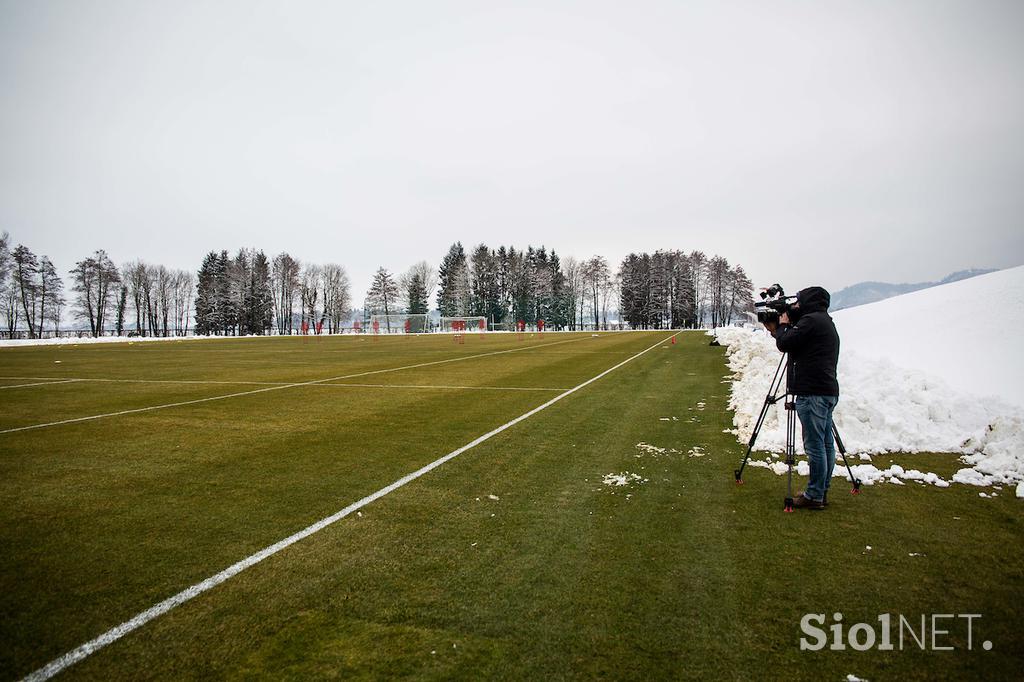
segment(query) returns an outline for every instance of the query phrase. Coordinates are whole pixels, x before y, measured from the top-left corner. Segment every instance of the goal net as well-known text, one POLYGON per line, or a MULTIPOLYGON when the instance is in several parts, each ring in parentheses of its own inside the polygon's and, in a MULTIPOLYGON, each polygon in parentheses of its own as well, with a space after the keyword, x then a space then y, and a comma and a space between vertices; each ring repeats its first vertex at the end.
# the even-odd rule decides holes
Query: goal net
POLYGON ((428 314, 395 314, 385 315, 371 315, 366 328, 368 332, 382 334, 423 333, 430 330, 428 314))
POLYGON ((481 316, 470 316, 468 317, 441 317, 439 328, 440 332, 483 332, 487 330, 487 322, 485 317, 481 316))

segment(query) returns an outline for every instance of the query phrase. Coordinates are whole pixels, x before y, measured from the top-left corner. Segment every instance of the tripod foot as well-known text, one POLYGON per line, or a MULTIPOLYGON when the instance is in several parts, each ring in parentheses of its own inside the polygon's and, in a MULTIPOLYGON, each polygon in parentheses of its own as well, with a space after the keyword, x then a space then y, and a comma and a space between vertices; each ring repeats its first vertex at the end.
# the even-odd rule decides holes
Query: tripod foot
POLYGON ((790 513, 794 512, 794 500, 790 497, 786 497, 784 503, 784 513, 790 513))
POLYGON ((736 484, 741 485, 743 484, 743 481, 741 477, 741 470, 737 469, 738 470, 734 470, 734 476, 736 484))

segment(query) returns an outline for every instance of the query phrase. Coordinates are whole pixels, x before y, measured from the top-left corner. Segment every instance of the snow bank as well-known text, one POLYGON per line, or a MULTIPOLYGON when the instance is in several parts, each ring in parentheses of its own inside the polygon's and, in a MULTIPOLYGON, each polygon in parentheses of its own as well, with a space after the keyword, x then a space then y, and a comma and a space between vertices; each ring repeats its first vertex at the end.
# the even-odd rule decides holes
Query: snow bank
MULTIPOLYGON (((842 339, 839 378, 842 396, 834 416, 849 452, 873 453, 934 451, 959 453, 966 466, 953 475, 952 482, 982 486, 1024 482, 1024 427, 1020 407, 1024 402, 1024 365, 1017 347, 1024 328, 1024 267, 1018 267, 837 312, 834 317, 842 339)), ((763 330, 719 329, 718 340, 728 346, 729 364, 734 373, 731 404, 740 441, 747 443, 780 358, 773 339, 763 330)), ((949 485, 941 477, 895 466, 881 470, 870 464, 857 464, 853 471, 867 482, 915 480, 940 486, 949 485)), ((785 442, 785 412, 781 402, 771 408, 758 440, 758 448, 781 452, 785 442)), ((785 472, 784 463, 768 461, 754 465, 785 472)))

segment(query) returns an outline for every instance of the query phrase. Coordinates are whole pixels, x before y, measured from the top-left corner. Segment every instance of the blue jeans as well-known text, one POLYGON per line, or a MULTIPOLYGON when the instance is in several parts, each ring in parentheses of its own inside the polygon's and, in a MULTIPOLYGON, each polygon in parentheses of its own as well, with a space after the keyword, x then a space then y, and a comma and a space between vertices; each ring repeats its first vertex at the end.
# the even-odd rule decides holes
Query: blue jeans
POLYGON ((834 408, 838 402, 838 396, 828 396, 814 395, 796 397, 796 411, 801 423, 804 449, 809 461, 810 475, 804 495, 812 500, 819 501, 823 499, 829 488, 835 464, 835 449, 832 429, 834 408))

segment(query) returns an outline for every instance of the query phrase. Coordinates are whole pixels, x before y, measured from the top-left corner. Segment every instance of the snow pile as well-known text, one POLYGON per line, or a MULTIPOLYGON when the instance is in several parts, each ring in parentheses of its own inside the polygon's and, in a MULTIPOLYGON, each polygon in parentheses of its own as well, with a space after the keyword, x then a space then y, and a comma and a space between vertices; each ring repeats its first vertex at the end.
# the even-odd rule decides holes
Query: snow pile
MULTIPOLYGON (((1024 421, 1014 399, 1024 386, 1015 336, 1024 331, 1024 268, 1016 268, 891 299, 836 314, 843 345, 839 369, 841 398, 835 413, 837 426, 849 452, 955 452, 967 466, 952 476, 952 482, 983 486, 1024 482, 1024 421), (949 380, 968 381, 972 375, 948 370, 948 366, 977 355, 985 358, 970 360, 977 382, 972 392, 949 380), (978 398, 999 386, 992 376, 1001 372, 1008 388, 996 396, 978 398), (978 311, 978 301, 994 301, 1000 312, 989 317, 978 311), (951 337, 959 338, 960 346, 937 355, 931 352, 936 343, 945 349, 951 337), (970 312, 971 325, 956 324, 957 310, 970 312), (885 307, 884 323, 879 323, 869 310, 885 307), (918 367, 905 366, 903 360, 908 348, 918 367), (896 359, 879 354, 891 346, 896 359)), ((730 402, 739 441, 747 443, 781 357, 772 338, 765 331, 731 328, 718 330, 717 339, 728 348, 729 364, 734 376, 730 402)), ((864 482, 915 480, 943 487, 950 483, 933 474, 893 467, 881 470, 870 464, 857 464, 852 469, 864 482)), ((757 442, 758 449, 782 452, 785 442, 785 410, 781 401, 770 408, 757 442)), ((770 461, 751 464, 784 473, 785 464, 770 461)), ((837 466, 836 475, 846 475, 845 468, 837 466)))

